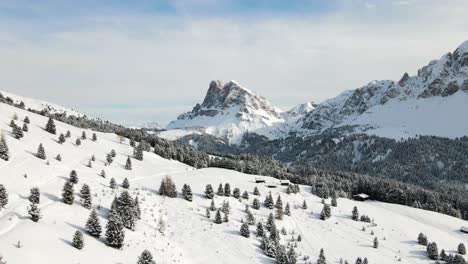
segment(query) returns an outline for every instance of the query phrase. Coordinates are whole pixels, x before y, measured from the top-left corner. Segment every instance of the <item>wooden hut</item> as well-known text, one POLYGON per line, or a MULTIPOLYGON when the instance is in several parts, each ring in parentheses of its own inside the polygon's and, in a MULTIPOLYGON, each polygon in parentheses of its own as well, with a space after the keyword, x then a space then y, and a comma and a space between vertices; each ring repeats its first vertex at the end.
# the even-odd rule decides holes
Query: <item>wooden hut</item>
POLYGON ((358 194, 357 194, 353 196, 353 199, 357 201, 365 201, 369 200, 369 195, 362 193, 358 194))

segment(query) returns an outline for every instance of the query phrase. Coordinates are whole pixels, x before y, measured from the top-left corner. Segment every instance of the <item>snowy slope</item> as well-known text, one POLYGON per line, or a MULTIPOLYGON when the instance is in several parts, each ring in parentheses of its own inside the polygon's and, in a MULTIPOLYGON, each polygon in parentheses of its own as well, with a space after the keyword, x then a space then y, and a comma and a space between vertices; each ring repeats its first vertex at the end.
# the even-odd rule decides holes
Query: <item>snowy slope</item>
POLYGON ((32 109, 38 111, 42 111, 44 110, 52 114, 56 113, 61 114, 65 114, 71 116, 75 116, 80 117, 85 115, 73 109, 69 109, 63 106, 47 102, 40 100, 30 98, 14 94, 4 91, 0 91, 0 92, 5 98, 10 97, 13 101, 13 103, 18 104, 23 101, 26 106, 26 109, 32 109))
MULTIPOLYGON (((152 153, 146 153, 143 161, 133 160, 133 171, 123 169, 126 157, 133 152, 127 141, 120 145, 115 134, 97 133, 98 141, 85 140, 80 147, 72 143, 83 130, 56 122, 58 134, 70 129, 72 136, 62 146, 55 141, 57 137, 42 130, 47 118, 0 103, 0 127, 4 132, 12 155, 9 161, 0 160, 0 181, 9 191, 9 203, 0 213, 0 253, 10 264, 47 263, 136 263, 137 257, 144 249, 150 250, 158 263, 275 263, 265 256, 258 247, 259 241, 252 230, 251 238, 245 238, 239 235, 240 221, 244 216, 245 204, 252 204, 254 185, 259 187, 262 202, 270 189, 275 198, 280 193, 284 204, 290 202, 293 214, 276 223, 280 228, 285 227, 289 234, 281 238, 282 243, 287 243, 293 234, 302 236, 303 240, 298 245, 297 251, 303 256, 309 256, 313 263, 317 258, 320 248, 324 248, 329 263, 337 263, 341 257, 352 263, 359 256, 368 258, 371 263, 394 263, 401 257, 401 263, 430 263, 425 255, 425 248, 415 242, 418 232, 425 232, 431 240, 452 254, 459 242, 468 242, 467 236, 457 231, 461 225, 467 225, 462 220, 444 215, 403 206, 374 202, 362 203, 338 198, 338 207, 332 209, 332 218, 326 221, 319 220, 318 216, 322 207, 320 199, 312 194, 305 185, 299 194, 287 195, 284 187, 268 189, 262 184, 254 184, 255 176, 216 168, 196 170, 178 162, 166 160, 152 153), (123 189, 115 191, 108 187, 109 178, 114 177, 120 184, 125 176, 130 180, 130 193, 139 197, 142 209, 142 220, 138 221, 135 231, 126 230, 125 246, 121 251, 105 246, 103 240, 85 235, 85 247, 81 252, 69 245, 73 234, 76 230, 82 230, 90 211, 82 207, 77 196, 73 205, 65 205, 60 198, 62 187, 72 169, 77 170, 79 179, 75 192, 85 183, 90 185, 95 206, 103 206, 99 212, 101 224, 105 226, 105 216, 113 197, 123 189), (232 210, 229 223, 213 224, 213 213, 210 220, 205 217, 205 210, 211 202, 203 197, 204 186, 209 183, 216 188, 218 184, 230 182, 232 190, 236 187, 249 192, 250 200, 239 201, 231 197, 215 197, 215 202, 218 207, 224 199, 230 202, 232 210), (194 192, 194 201, 190 203, 180 198, 164 198, 155 193, 164 175, 171 175, 178 189, 187 182, 194 192), (27 210, 29 189, 37 185, 41 191, 41 208, 43 217, 37 224, 28 219, 27 210), (31 119, 30 129, 20 141, 12 138, 8 124, 15 112, 21 121, 26 115, 31 119), (359 207, 361 213, 375 219, 376 226, 352 221, 349 216, 354 205, 359 207), (34 156, 40 141, 44 145, 50 165, 34 156), (109 166, 104 166, 104 157, 113 148, 117 153, 116 160, 109 166), (380 241, 379 249, 372 248, 372 230, 380 241), (163 235, 158 230, 159 218, 168 224, 163 235), (85 166, 93 153, 97 157, 92 168, 85 166), (304 199, 310 207, 306 210, 298 208, 304 199), (107 178, 103 178, 98 174, 103 168, 107 173, 107 178), (53 159, 59 152, 64 160, 60 162, 53 159), (21 249, 15 246, 19 240, 22 245, 21 249), (368 229, 361 232, 363 226, 368 229), (27 172, 28 178, 22 177, 27 172)), ((265 221, 271 210, 262 207, 260 211, 252 210, 257 220, 265 221)), ((272 178, 267 178, 267 182, 274 182, 272 178)), ((85 130, 90 136, 92 131, 85 130)))

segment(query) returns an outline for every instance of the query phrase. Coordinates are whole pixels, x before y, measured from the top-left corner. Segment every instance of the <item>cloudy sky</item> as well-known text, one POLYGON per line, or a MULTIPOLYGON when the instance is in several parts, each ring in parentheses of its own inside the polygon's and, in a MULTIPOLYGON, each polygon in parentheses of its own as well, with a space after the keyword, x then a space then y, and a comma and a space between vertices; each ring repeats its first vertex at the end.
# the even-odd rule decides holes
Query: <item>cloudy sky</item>
POLYGON ((464 0, 183 0, 100 1, 90 0, 73 1, 57 0, 1 0, 0 5, 0 89, 30 97, 38 98, 78 109, 88 114, 128 125, 138 124, 147 121, 156 121, 165 124, 203 99, 210 80, 219 79, 224 81, 235 80, 284 109, 308 101, 320 102, 345 90, 356 88, 376 79, 399 79, 405 71, 415 75, 418 68, 454 49, 468 38, 468 1, 464 0))

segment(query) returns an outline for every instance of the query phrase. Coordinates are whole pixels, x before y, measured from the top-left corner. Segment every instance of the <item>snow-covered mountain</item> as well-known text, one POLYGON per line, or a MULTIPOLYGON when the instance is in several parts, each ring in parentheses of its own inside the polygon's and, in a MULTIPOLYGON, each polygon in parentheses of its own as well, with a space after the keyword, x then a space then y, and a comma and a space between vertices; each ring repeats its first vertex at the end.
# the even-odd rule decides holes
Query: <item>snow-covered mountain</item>
MULTIPOLYGON (((43 130, 48 118, 0 102, 0 127, 9 148, 10 157, 8 161, 0 159, 0 183, 8 192, 8 202, 0 211, 0 254, 8 264, 51 263, 137 263, 138 257, 144 250, 149 250, 157 263, 224 263, 228 264, 247 263, 277 263, 274 259, 266 256, 260 248, 260 237, 256 236, 255 225, 250 225, 249 239, 240 235, 241 224, 247 220, 245 210, 247 205, 252 206, 254 197, 263 202, 270 191, 275 200, 280 194, 284 206, 289 203, 291 215, 275 221, 276 229, 281 230, 279 243, 294 245, 300 263, 315 263, 322 248, 329 263, 339 263, 340 259, 353 263, 359 257, 368 259, 369 263, 428 263, 426 248, 415 241, 420 231, 425 233, 431 241, 435 241, 450 254, 454 253, 458 244, 466 240, 466 235, 457 231, 466 222, 457 218, 409 207, 378 202, 359 202, 339 197, 337 207, 331 208, 331 218, 325 221, 318 219, 323 206, 322 199, 312 194, 309 186, 300 186, 301 192, 288 194, 284 185, 269 189, 265 183, 255 184, 256 176, 218 168, 196 169, 176 161, 165 159, 151 152, 145 152, 143 161, 132 159, 132 170, 125 169, 126 159, 134 153, 128 139, 121 141, 115 134, 97 132, 72 126, 56 121, 57 134, 69 131, 71 136, 61 145, 57 140, 57 136, 43 130), (123 249, 118 250, 106 245, 105 234, 113 199, 126 190, 120 185, 126 177, 130 181, 128 192, 132 198, 138 197, 141 210, 141 219, 136 222, 135 230, 125 229, 123 249), (205 198, 204 192, 207 183, 216 187, 220 183, 230 183, 231 189, 237 188, 248 193, 249 199, 215 195, 213 200, 216 207, 221 207, 223 202, 230 202, 229 222, 214 224, 215 210, 208 219, 206 212, 212 200, 205 198), (86 223, 91 211, 84 207, 79 195, 84 184, 88 185, 92 195, 92 206, 102 227, 101 238, 91 237, 86 231, 86 223), (40 191, 39 209, 42 216, 37 223, 31 220, 27 210, 31 205, 28 198, 32 187, 38 187, 40 191), (62 189, 73 169, 77 172, 78 183, 74 184, 74 202, 66 205, 62 200, 62 189), (158 195, 159 185, 166 174, 171 176, 179 192, 177 199, 158 195), (21 121, 28 115, 30 122, 29 129, 20 140, 13 138, 9 124, 12 116, 18 116, 17 125, 23 125, 21 121), (354 206, 358 207, 361 214, 367 215, 373 219, 372 223, 351 220, 351 213, 354 206), (185 201, 179 193, 183 184, 189 184, 193 193, 193 202, 185 201), (83 232, 84 248, 80 250, 72 246, 75 231, 83 232), (74 143, 83 131, 89 135, 97 133, 97 141, 83 140, 79 146, 74 143), (106 155, 113 149, 116 155, 112 164, 106 164, 106 155), (44 148, 45 159, 40 159, 35 155, 41 142, 44 148), (116 189, 110 188, 109 182, 113 177, 119 185, 116 189), (373 248, 375 236, 379 242, 379 248, 373 248), (260 191, 258 197, 252 193, 255 187, 260 191), (308 204, 307 210, 301 207, 304 201, 308 204), (56 160, 57 154, 61 154, 62 160, 56 160), (106 171, 106 176, 102 177, 101 170, 106 171), (94 154, 95 161, 90 160, 94 154)), ((256 221, 265 224, 272 210, 262 205, 258 210, 250 209, 256 221)), ((278 180, 263 176, 267 184, 276 184, 278 180)))
POLYGON ((245 132, 256 132, 260 133, 262 129, 278 125, 285 121, 282 115, 282 111, 278 108, 274 106, 264 98, 241 86, 233 80, 225 84, 220 81, 211 81, 208 91, 202 104, 198 104, 189 112, 183 114, 169 124, 166 128, 171 130, 176 129, 201 130, 206 133, 220 137, 226 138, 233 142, 238 142, 245 132))
POLYGON ((167 129, 178 129, 178 131, 166 131, 161 136, 173 139, 193 133, 207 133, 215 136, 227 138, 232 143, 238 143, 244 133, 249 132, 265 136, 270 139, 289 136, 292 132, 299 136, 317 135, 329 130, 339 130, 346 134, 353 133, 368 133, 390 138, 406 138, 418 135, 433 135, 452 138, 468 135, 468 123, 465 116, 468 111, 468 40, 459 46, 453 53, 449 53, 421 68, 416 76, 409 76, 406 72, 399 81, 374 81, 358 89, 346 91, 336 97, 319 104, 305 103, 285 112, 274 106, 264 98, 256 95, 234 82, 230 82, 224 86, 218 81, 212 82, 202 105, 197 104, 191 112, 183 114, 169 125, 167 129))

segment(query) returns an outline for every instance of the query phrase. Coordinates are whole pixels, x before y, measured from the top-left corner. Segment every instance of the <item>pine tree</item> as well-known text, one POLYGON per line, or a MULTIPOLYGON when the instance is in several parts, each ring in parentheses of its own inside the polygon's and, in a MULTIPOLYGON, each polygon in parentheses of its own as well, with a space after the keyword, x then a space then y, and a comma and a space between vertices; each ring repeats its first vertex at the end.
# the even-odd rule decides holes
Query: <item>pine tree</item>
POLYGON ((256 185, 254 188, 253 194, 257 196, 260 196, 260 193, 256 185))
POLYGON ((285 246, 281 245, 279 245, 276 250, 276 263, 279 264, 286 264, 288 263, 287 254, 285 246))
POLYGON ((211 184, 207 184, 205 190, 205 197, 208 199, 213 199, 214 195, 214 193, 213 188, 211 184))
POLYGON ((352 220, 357 221, 359 221, 359 212, 357 207, 355 205, 352 212, 352 220))
POLYGON ((440 255, 440 259, 444 261, 447 261, 447 257, 448 257, 444 249, 442 249, 440 255))
POLYGON ((243 236, 247 238, 251 237, 250 236, 250 234, 249 225, 245 222, 241 225, 240 234, 243 236))
POLYGON ((171 178, 172 177, 167 176, 165 177, 164 177, 162 181, 159 189, 159 193, 160 195, 169 197, 173 198, 177 197, 177 192, 176 187, 174 183, 171 178))
POLYGON ((144 250, 141 255, 138 259, 138 260, 137 264, 155 264, 152 254, 147 250, 144 250))
POLYGON ((462 255, 465 255, 466 253, 466 249, 464 244, 462 243, 461 242, 458 246, 458 253, 462 255))
POLYGON ((264 231, 262 223, 259 221, 257 224, 256 232, 257 236, 258 237, 262 237, 264 235, 264 231))
POLYGON ((20 127, 16 126, 12 128, 14 129, 13 130, 12 132, 13 136, 17 139, 20 139, 25 136, 24 135, 23 131, 20 127))
POLYGON ((135 203, 129 193, 125 189, 120 195, 117 200, 117 211, 121 217, 122 222, 125 227, 131 230, 135 230, 136 219, 135 208, 135 203))
POLYGON ((379 242, 377 237, 375 237, 373 242, 373 246, 376 250, 379 246, 379 242))
POLYGON ((240 197, 240 189, 238 188, 234 188, 233 193, 233 197, 237 199, 241 198, 240 197))
POLYGON ((71 137, 71 133, 68 129, 65 136, 67 137, 65 138, 70 138, 71 137))
POLYGON ((111 158, 115 158, 117 154, 115 150, 113 148, 110 152, 110 155, 113 157, 111 158))
POLYGON ((266 223, 265 227, 267 231, 271 232, 273 225, 275 224, 273 215, 271 212, 266 223))
POLYGON ((255 225, 255 218, 253 214, 252 214, 250 210, 247 210, 246 215, 246 223, 249 225, 255 225))
POLYGON ((92 141, 97 141, 97 137, 96 133, 93 133, 92 136, 92 141))
POLYGON ((28 132, 29 130, 28 125, 25 123, 24 122, 22 129, 24 132, 28 132))
POLYGON ((283 208, 283 204, 281 198, 281 197, 282 196, 278 195, 275 205, 275 206, 277 209, 281 208, 281 209, 283 208))
POLYGON ((38 207, 36 203, 31 202, 29 209, 28 207, 28 212, 31 217, 31 220, 34 222, 38 222, 41 217, 40 209, 38 207))
POLYGON ((59 153, 56 157, 57 162, 58 161, 62 161, 62 158, 60 154, 59 153))
POLYGON ((98 218, 98 216, 95 210, 93 209, 90 214, 85 226, 87 233, 94 237, 95 237, 99 238, 102 231, 102 228, 98 218))
POLYGON ((130 140, 130 143, 129 143, 131 147, 135 147, 136 145, 136 143, 134 139, 132 137, 130 140))
POLYGON ((217 209, 215 205, 215 204, 214 200, 212 200, 209 208, 211 212, 212 211, 216 211, 217 209))
POLYGON ((87 167, 88 166, 90 168, 92 168, 92 160, 89 160, 88 163, 87 167))
POLYGON ((222 207, 220 208, 222 208, 221 211, 226 214, 230 214, 230 212, 231 208, 229 202, 223 201, 222 207))
POLYGON ((125 189, 129 189, 130 185, 128 179, 126 178, 125 177, 122 183, 122 187, 125 189))
POLYGON ((337 196, 335 192, 333 192, 332 195, 331 204, 333 207, 337 207, 337 196))
POLYGON ((102 169, 100 175, 101 177, 105 178, 106 177, 106 173, 104 169, 102 169))
POLYGON ((125 168, 127 170, 132 170, 132 163, 130 157, 128 156, 126 161, 125 168))
POLYGON ((58 142, 60 144, 62 144, 66 142, 66 139, 63 133, 61 133, 59 137, 58 142))
POLYGON ((327 264, 326 259, 323 248, 320 251, 319 257, 317 261, 317 264, 326 264, 326 262, 327 264))
POLYGON ((8 204, 8 194, 6 189, 3 184, 0 184, 0 210, 8 204))
POLYGON ((304 209, 304 210, 308 208, 308 207, 305 199, 302 204, 302 209, 304 209))
POLYGON ((222 183, 220 183, 216 194, 219 196, 224 196, 224 189, 222 183))
POLYGON ((31 203, 38 204, 40 203, 40 192, 38 187, 34 187, 30 189, 30 195, 28 199, 31 203))
POLYGON ((189 201, 191 202, 193 198, 193 194, 191 188, 188 184, 184 184, 182 190, 182 194, 185 200, 189 201))
POLYGON ((266 197, 264 202, 264 206, 268 208, 268 209, 272 209, 274 208, 274 204, 273 199, 271 193, 271 191, 266 197))
POLYGON ((83 235, 80 231, 76 231, 74 234, 72 243, 73 247, 74 247, 80 250, 84 247, 84 240, 83 235))
POLYGON ((41 159, 45 160, 46 158, 45 150, 42 144, 43 143, 40 143, 36 156, 41 159))
POLYGON ((296 264, 297 262, 297 258, 298 258, 297 254, 294 249, 294 247, 290 247, 288 253, 287 251, 287 256, 288 260, 287 264, 296 264))
POLYGON ((17 126, 14 120, 12 119, 10 122, 10 127, 13 128, 17 127, 17 126))
POLYGON ((226 183, 224 187, 224 196, 229 197, 231 196, 231 191, 230 184, 228 183, 226 183))
POLYGON ((229 214, 228 213, 224 213, 223 218, 223 222, 227 222, 225 223, 229 222, 229 214))
POLYGON ((110 153, 109 152, 106 156, 106 162, 110 165, 113 161, 113 159, 110 153))
POLYGON ((326 203, 323 207, 322 211, 320 215, 320 219, 322 220, 325 220, 331 217, 331 209, 329 205, 327 204, 326 203))
POLYGON ((361 257, 358 257, 356 260, 355 264, 362 264, 363 262, 361 257))
POLYGON ((10 156, 9 153, 9 149, 8 147, 4 136, 2 132, 0 135, 0 159, 7 161, 8 161, 10 156))
POLYGON ((136 147, 134 149, 134 158, 141 161, 143 160, 143 147, 141 143, 136 147))
POLYGON ((79 146, 81 145, 81 139, 79 138, 77 138, 75 142, 76 145, 79 146))
POLYGON ((284 211, 285 215, 290 216, 291 216, 290 206, 289 203, 287 203, 285 209, 285 213, 284 211))
POLYGON ((92 198, 90 189, 88 185, 87 184, 83 184, 81 189, 80 191, 83 207, 85 207, 87 209, 91 209, 92 203, 92 198))
POLYGON ((65 204, 73 204, 74 198, 74 192, 73 185, 71 182, 67 181, 64 186, 63 188, 62 195, 62 199, 65 204))
POLYGON ((427 249, 428 257, 433 260, 437 260, 439 256, 438 252, 438 248, 436 243, 434 242, 427 244, 427 249))
POLYGON ((117 187, 117 186, 116 182, 114 178, 111 178, 110 181, 110 188, 112 189, 116 189, 117 187))
POLYGON ((278 207, 277 209, 276 207, 276 219, 281 220, 283 220, 284 214, 282 207, 278 207))
POLYGON ((206 217, 209 218, 211 217, 210 209, 208 208, 206 208, 206 217))
POLYGON ((56 127, 54 122, 52 118, 49 118, 49 119, 46 125, 45 130, 50 133, 52 134, 56 134, 56 127))
POLYGON ((134 212, 136 219, 141 219, 141 210, 139 201, 138 197, 136 197, 134 203, 134 212))
POLYGON ((86 132, 84 131, 82 131, 81 139, 84 140, 88 139, 87 138, 86 132))
POLYGON ((73 184, 77 184, 79 180, 78 179, 77 172, 74 170, 73 169, 70 173, 69 183, 70 181, 73 184))
POLYGON ((417 239, 419 244, 422 245, 427 246, 428 242, 427 236, 425 234, 421 233, 418 235, 418 239, 417 239))
POLYGON ((29 124, 30 124, 30 121, 28 116, 26 116, 23 121, 24 123, 29 124))
POLYGON ((220 209, 218 209, 216 213, 214 223, 219 224, 221 224, 223 222, 222 219, 220 209))
POLYGON ((252 204, 252 208, 256 210, 259 210, 260 208, 260 201, 256 198, 255 197, 252 204))
POLYGON ((247 191, 244 191, 242 195, 242 199, 248 200, 249 199, 249 195, 247 191))
POLYGON ((96 158, 95 160, 95 156, 94 153, 91 157, 91 161, 94 162, 95 162, 96 158))

